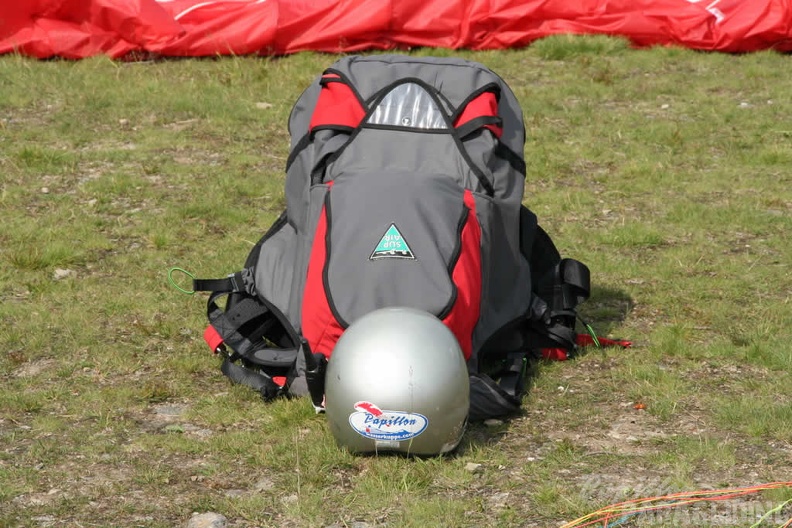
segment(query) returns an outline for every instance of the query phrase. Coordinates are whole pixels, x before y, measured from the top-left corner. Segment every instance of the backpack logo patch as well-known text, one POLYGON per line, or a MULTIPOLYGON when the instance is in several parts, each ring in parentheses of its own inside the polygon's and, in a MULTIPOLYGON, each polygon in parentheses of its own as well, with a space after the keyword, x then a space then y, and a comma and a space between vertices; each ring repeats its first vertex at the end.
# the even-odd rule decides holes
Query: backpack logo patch
POLYGON ((370 256, 370 260, 385 258, 392 258, 415 259, 415 257, 406 241, 394 223, 391 223, 389 227, 370 256))

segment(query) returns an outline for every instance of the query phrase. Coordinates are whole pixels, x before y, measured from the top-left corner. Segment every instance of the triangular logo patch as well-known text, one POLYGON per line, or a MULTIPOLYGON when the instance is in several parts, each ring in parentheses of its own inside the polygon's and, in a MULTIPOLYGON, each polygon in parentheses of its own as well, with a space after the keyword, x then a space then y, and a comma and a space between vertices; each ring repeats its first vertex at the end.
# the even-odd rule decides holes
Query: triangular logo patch
POLYGON ((370 256, 370 260, 385 258, 394 258, 415 259, 415 257, 406 241, 394 223, 392 223, 380 240, 378 244, 370 256))

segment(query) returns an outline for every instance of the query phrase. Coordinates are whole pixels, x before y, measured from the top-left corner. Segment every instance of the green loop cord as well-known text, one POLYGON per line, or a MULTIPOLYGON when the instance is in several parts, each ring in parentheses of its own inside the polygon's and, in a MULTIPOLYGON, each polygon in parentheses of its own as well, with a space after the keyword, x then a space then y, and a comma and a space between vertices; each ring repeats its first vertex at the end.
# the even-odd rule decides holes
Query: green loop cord
POLYGON ((590 336, 591 336, 596 348, 602 348, 602 346, 594 330, 589 324, 584 322, 584 325, 586 329, 590 336))
POLYGON ((187 295, 192 295, 196 293, 194 290, 188 290, 183 288, 177 284, 173 278, 173 272, 179 272, 194 280, 195 276, 189 272, 179 267, 173 267, 168 270, 168 275, 167 275, 169 283, 178 291, 187 295))

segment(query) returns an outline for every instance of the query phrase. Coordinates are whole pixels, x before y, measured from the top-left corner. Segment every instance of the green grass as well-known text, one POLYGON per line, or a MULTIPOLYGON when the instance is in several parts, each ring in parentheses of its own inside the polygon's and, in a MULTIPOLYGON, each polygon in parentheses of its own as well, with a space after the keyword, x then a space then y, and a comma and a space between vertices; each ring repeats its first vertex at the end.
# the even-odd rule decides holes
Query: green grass
MULTIPOLYGON (((252 246, 284 207, 284 169, 289 143, 286 122, 293 103, 307 84, 337 57, 306 53, 278 59, 244 57, 128 63, 103 59, 38 62, 11 55, 0 59, 0 526, 177 526, 196 512, 222 512, 233 526, 348 526, 359 520, 374 526, 558 526, 612 502, 673 491, 742 486, 789 479, 792 474, 792 303, 792 244, 792 149, 790 56, 767 52, 735 56, 666 48, 635 50, 619 39, 563 36, 544 39, 523 50, 475 52, 415 50, 414 55, 459 55, 488 64, 508 82, 520 99, 526 120, 528 173, 525 199, 565 255, 585 261, 591 268, 595 293, 580 311, 602 334, 633 340, 633 350, 593 350, 573 361, 540 365, 522 415, 498 427, 471 426, 458 453, 448 458, 356 457, 338 449, 324 421, 305 399, 264 404, 247 389, 228 385, 202 340, 205 297, 181 295, 167 283, 167 269, 177 265, 207 278, 238 270, 252 246)), ((754 504, 759 514, 789 499, 789 489, 765 493, 754 504)), ((634 526, 663 526, 701 517, 656 516, 634 526)), ((747 519, 731 511, 734 525, 747 519)))

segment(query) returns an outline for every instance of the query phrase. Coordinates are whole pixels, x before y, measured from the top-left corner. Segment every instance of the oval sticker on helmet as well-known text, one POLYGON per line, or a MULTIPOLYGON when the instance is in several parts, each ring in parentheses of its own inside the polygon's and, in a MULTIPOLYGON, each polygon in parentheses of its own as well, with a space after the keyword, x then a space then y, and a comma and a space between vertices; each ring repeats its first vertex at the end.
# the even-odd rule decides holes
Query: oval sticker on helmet
POLYGON ((349 415, 349 424, 356 432, 365 437, 376 440, 388 440, 399 441, 411 439, 421 434, 426 428, 429 420, 421 414, 387 410, 381 410, 371 403, 368 409, 360 402, 354 406, 358 411, 349 415))

